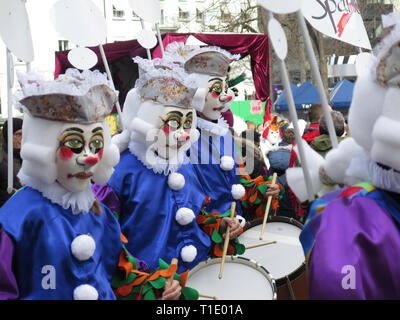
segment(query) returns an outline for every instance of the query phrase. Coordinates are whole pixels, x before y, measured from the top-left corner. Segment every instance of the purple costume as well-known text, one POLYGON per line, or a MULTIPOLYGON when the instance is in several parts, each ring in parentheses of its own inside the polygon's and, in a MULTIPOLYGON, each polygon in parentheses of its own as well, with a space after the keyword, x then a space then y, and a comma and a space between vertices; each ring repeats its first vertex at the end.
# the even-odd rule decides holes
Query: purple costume
POLYGON ((400 195, 377 189, 365 182, 357 185, 330 193, 313 203, 309 217, 300 236, 301 241, 308 263, 308 271, 309 293, 311 299, 400 299, 400 204, 400 195))

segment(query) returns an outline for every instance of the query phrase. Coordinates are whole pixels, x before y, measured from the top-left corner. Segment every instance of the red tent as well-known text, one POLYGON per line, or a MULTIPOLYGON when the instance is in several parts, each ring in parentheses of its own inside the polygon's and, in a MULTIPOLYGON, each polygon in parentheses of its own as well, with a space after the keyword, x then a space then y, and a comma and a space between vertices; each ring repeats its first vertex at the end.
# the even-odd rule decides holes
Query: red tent
MULTIPOLYGON (((264 101, 269 97, 269 55, 268 36, 264 34, 225 34, 167 33, 162 35, 164 47, 168 44, 175 41, 185 42, 190 35, 207 44, 218 46, 234 54, 240 54, 242 59, 249 54, 251 58, 251 65, 256 93, 256 99, 264 101)), ((116 88, 120 93, 120 103, 122 109, 127 92, 133 87, 138 76, 138 67, 131 59, 136 56, 147 58, 146 50, 140 46, 137 40, 117 42, 103 45, 105 53, 116 88)), ((67 58, 68 51, 55 52, 55 79, 60 74, 64 73, 67 68, 72 67, 67 58)), ((104 72, 105 70, 102 61, 100 51, 98 47, 90 47, 98 56, 98 62, 92 69, 98 69, 104 72)), ((159 45, 152 50, 152 57, 161 57, 161 51, 159 45)))

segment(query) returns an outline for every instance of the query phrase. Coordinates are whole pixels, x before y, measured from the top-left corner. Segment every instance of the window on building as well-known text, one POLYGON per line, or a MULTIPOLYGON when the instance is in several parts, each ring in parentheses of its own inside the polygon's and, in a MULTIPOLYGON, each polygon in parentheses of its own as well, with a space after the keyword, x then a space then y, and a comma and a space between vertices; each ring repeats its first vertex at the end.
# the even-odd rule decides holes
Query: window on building
POLYGON ((179 19, 182 20, 188 20, 189 18, 189 11, 185 11, 180 8, 179 9, 179 19))
POLYGON ((164 9, 161 9, 160 20, 160 24, 163 25, 165 24, 165 22, 164 9))
POLYGON ((226 22, 230 22, 232 17, 231 18, 231 13, 228 11, 221 10, 221 21, 226 22))
POLYGON ((136 20, 134 21, 139 20, 140 20, 140 17, 138 15, 137 16, 133 10, 132 12, 132 20, 136 20))
POLYGON ((58 45, 59 51, 64 51, 69 49, 69 41, 67 40, 58 40, 58 45))
POLYGON ((198 9, 196 9, 196 21, 199 22, 203 22, 204 20, 204 12, 203 12, 198 9))
POLYGON ((115 6, 113 4, 113 18, 117 18, 120 19, 124 18, 125 13, 124 12, 123 10, 117 10, 115 6))

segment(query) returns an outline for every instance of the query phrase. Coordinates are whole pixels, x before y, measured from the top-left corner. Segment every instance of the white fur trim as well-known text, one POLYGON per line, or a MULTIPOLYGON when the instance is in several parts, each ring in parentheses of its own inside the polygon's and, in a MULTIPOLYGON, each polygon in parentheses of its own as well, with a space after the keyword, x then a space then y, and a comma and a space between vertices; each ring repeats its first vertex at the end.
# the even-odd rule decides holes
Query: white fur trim
POLYGON ((187 158, 185 155, 187 149, 181 148, 174 158, 169 159, 165 159, 157 156, 148 146, 143 143, 131 140, 129 144, 129 151, 139 159, 148 169, 152 169, 156 174, 161 174, 168 175, 178 170, 182 164, 189 160, 187 158))
POLYGON ((85 261, 91 258, 94 253, 96 246, 94 239, 91 236, 87 235, 79 235, 72 241, 71 246, 71 251, 73 256, 80 261, 85 261))
POLYGON ((238 200, 242 198, 245 194, 245 188, 240 184, 233 184, 231 190, 232 197, 236 200, 238 200))
POLYGON ((183 175, 179 173, 175 172, 172 172, 168 177, 168 185, 172 190, 177 191, 183 188, 185 184, 185 179, 183 175))
POLYGON ((87 284, 84 284, 79 286, 74 289, 73 296, 74 300, 98 300, 98 293, 96 289, 92 286, 87 284))
MULTIPOLYGON (((372 134, 373 142, 371 150, 371 159, 378 163, 386 165, 396 170, 400 171, 400 163, 399 159, 400 153, 399 146, 400 148, 400 131, 399 122, 395 119, 381 115, 375 123, 372 134)), ((393 100, 391 103, 393 104, 393 100)))
POLYGON ((369 182, 376 187, 379 188, 396 193, 400 193, 400 174, 392 169, 388 170, 384 169, 376 164, 374 161, 365 156, 359 156, 354 158, 351 162, 349 167, 346 172, 347 175, 357 179, 353 182, 358 182, 365 181, 369 182))
POLYGON ((184 262, 191 262, 196 258, 197 254, 197 248, 192 245, 188 245, 190 246, 184 246, 181 250, 181 257, 184 262))
POLYGON ((238 220, 241 226, 241 227, 245 227, 246 221, 247 220, 243 217, 239 215, 236 215, 236 217, 238 220))
POLYGON ((220 166, 222 170, 227 171, 233 170, 235 163, 234 159, 230 156, 222 156, 220 160, 221 160, 220 166))
POLYGON ((175 220, 181 225, 186 225, 190 223, 194 220, 195 216, 194 212, 190 209, 185 207, 181 208, 176 212, 175 220))
POLYGON ((221 116, 218 120, 218 122, 216 123, 198 117, 197 122, 197 127, 201 130, 199 131, 204 131, 212 133, 212 134, 220 136, 224 136, 228 133, 229 129, 229 125, 225 119, 221 116))
POLYGON ((38 178, 26 175, 23 171, 18 172, 18 177, 23 185, 26 185, 42 193, 43 196, 48 199, 53 203, 57 204, 67 210, 67 209, 71 208, 73 214, 88 213, 90 210, 95 200, 95 197, 91 189, 91 183, 88 183, 87 188, 83 191, 75 193, 69 191, 62 186, 58 182, 54 182, 49 184, 45 183, 38 178))

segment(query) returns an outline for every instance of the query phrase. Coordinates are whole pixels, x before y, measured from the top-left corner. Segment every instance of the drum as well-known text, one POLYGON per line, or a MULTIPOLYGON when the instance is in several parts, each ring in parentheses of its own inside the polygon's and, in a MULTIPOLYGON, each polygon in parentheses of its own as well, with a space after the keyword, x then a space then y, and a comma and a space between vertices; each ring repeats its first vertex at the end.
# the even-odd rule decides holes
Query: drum
POLYGON ((252 248, 248 248, 242 256, 257 261, 266 268, 275 279, 277 288, 277 296, 278 300, 295 299, 303 300, 308 299, 308 285, 304 253, 299 238, 303 225, 294 219, 281 216, 269 216, 264 231, 263 240, 259 239, 262 228, 263 219, 258 219, 245 223, 244 231, 239 237, 239 242, 246 246, 257 244, 264 242, 276 241, 276 243, 266 245, 252 248))
POLYGON ((189 272, 186 285, 193 288, 200 293, 199 299, 209 299, 213 297, 219 300, 276 300, 277 294, 276 285, 274 280, 266 269, 258 263, 247 258, 234 256, 226 256, 222 277, 220 280, 219 277, 220 267, 222 258, 211 258, 200 263, 189 272))

